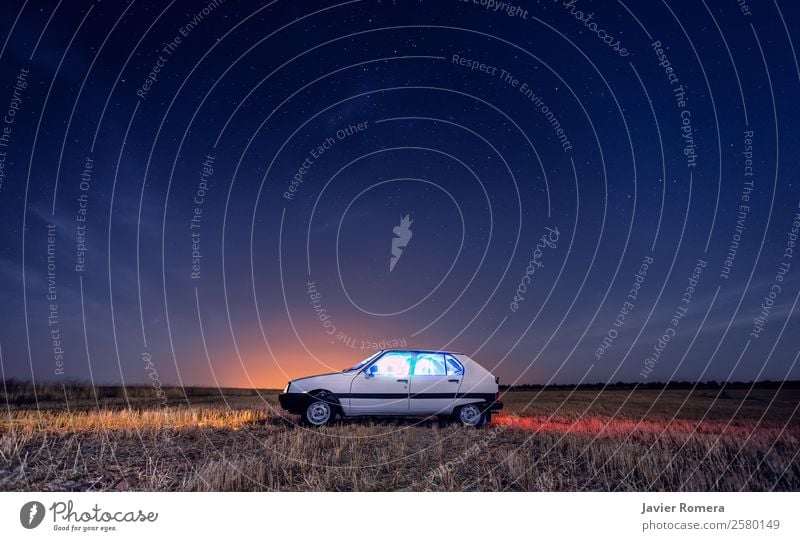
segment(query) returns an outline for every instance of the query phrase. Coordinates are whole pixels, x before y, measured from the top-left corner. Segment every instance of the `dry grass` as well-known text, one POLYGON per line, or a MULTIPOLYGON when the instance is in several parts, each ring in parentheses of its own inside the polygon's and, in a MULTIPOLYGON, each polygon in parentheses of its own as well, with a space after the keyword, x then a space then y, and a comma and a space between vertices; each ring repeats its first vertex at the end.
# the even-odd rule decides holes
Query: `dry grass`
POLYGON ((605 391, 557 391, 508 393, 504 398, 507 408, 490 425, 478 431, 435 420, 348 421, 325 429, 309 430, 295 426, 293 417, 279 414, 274 394, 237 393, 230 406, 201 392, 179 406, 157 407, 147 396, 138 396, 134 409, 122 408, 112 395, 102 402, 72 400, 69 412, 52 405, 40 412, 27 406, 10 407, 0 424, 0 490, 597 490, 800 490, 800 424, 797 413, 800 390, 757 390, 748 395, 746 391, 709 392, 605 391))

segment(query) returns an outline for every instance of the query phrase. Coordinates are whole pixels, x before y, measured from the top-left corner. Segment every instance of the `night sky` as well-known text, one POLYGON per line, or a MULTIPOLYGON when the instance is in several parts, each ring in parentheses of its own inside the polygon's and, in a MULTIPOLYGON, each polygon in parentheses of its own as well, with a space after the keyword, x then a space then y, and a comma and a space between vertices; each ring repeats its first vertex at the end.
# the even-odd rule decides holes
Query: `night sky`
POLYGON ((40 381, 282 387, 288 379, 348 367, 382 347, 450 349, 468 354, 510 384, 691 380, 800 379, 798 317, 793 315, 800 295, 800 184, 800 71, 798 64, 800 6, 790 1, 595 2, 580 0, 504 3, 482 0, 205 2, 5 1, 0 4, 0 307, 0 341, 3 377, 40 381))

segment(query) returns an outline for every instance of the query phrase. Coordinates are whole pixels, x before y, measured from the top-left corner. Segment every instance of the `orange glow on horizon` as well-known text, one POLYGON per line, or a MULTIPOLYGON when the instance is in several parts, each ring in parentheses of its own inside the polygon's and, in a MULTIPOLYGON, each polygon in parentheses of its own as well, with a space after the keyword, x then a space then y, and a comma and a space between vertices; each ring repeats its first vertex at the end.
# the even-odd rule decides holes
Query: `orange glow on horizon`
POLYGON ((372 355, 375 351, 345 348, 337 348, 329 347, 324 356, 317 354, 316 360, 304 350, 288 352, 283 351, 273 359, 261 349, 254 355, 241 354, 245 363, 243 367, 235 356, 225 364, 217 363, 213 367, 220 387, 272 389, 282 389, 288 381, 302 377, 325 373, 341 371, 372 355))

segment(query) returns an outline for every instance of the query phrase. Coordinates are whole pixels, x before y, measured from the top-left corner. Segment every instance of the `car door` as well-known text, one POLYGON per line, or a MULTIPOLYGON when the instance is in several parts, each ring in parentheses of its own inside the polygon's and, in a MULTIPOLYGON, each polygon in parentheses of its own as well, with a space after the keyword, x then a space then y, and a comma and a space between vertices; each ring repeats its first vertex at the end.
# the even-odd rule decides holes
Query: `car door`
POLYGON ((409 383, 412 362, 415 356, 413 352, 391 351, 385 353, 367 366, 352 379, 349 398, 350 402, 350 415, 401 415, 408 414, 409 406, 409 383))
POLYGON ((463 376, 463 368, 456 370, 455 366, 450 367, 444 353, 418 353, 413 364, 410 387, 410 414, 417 415, 450 414, 454 400, 459 390, 463 376))

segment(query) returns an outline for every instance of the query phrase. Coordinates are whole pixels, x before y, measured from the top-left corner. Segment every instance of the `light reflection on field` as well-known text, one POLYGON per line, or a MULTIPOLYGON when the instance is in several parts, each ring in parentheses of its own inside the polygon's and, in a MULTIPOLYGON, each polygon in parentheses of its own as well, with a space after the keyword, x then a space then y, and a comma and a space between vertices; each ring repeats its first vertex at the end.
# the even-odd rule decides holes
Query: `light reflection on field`
POLYGON ((493 424, 521 431, 583 435, 614 438, 625 437, 630 435, 687 434, 723 434, 736 437, 747 437, 755 433, 768 432, 780 432, 781 428, 766 428, 753 422, 741 423, 730 423, 719 421, 704 421, 682 420, 660 421, 591 416, 572 419, 566 418, 552 418, 544 416, 533 416, 497 415, 492 420, 493 424))

